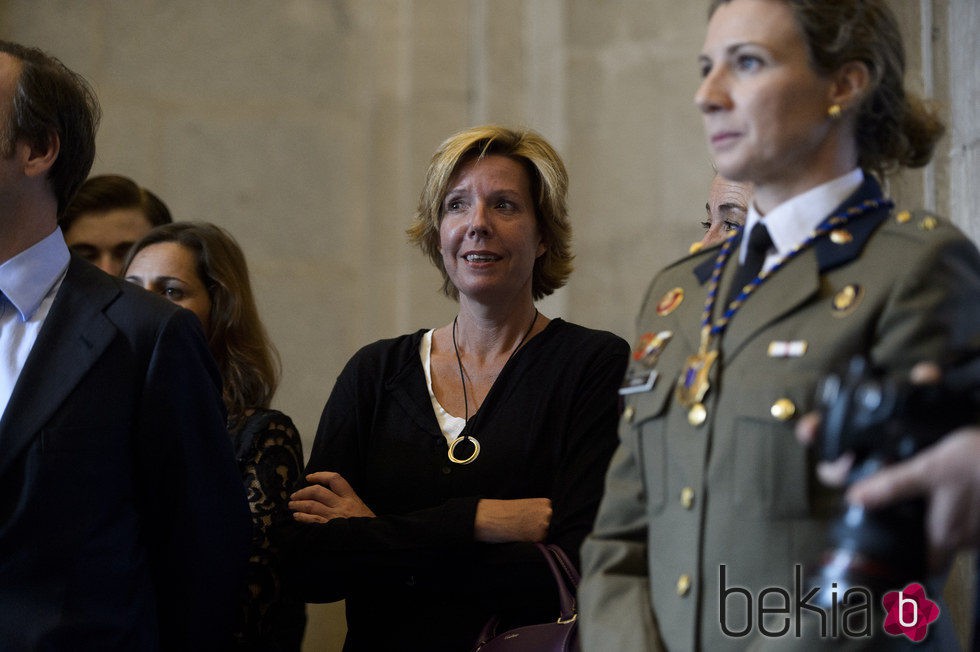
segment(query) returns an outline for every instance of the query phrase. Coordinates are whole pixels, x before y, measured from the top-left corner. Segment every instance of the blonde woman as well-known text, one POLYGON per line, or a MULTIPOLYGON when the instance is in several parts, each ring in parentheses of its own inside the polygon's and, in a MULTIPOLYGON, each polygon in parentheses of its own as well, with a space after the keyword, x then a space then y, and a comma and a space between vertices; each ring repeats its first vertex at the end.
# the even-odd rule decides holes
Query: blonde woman
POLYGON ((340 375, 323 412, 307 470, 310 485, 293 496, 296 524, 283 545, 301 593, 310 601, 346 600, 348 632, 345 650, 411 649, 456 651, 470 649, 490 615, 500 613, 506 626, 554 619, 558 608, 554 582, 534 542, 556 543, 576 561, 579 545, 592 523, 607 462, 616 443, 617 389, 626 363, 629 347, 619 337, 541 315, 534 302, 563 285, 571 270, 570 232, 565 203, 567 176, 558 154, 538 134, 499 127, 478 127, 450 136, 433 156, 410 235, 442 273, 444 293, 458 301, 458 314, 450 323, 371 344, 355 354, 340 375))

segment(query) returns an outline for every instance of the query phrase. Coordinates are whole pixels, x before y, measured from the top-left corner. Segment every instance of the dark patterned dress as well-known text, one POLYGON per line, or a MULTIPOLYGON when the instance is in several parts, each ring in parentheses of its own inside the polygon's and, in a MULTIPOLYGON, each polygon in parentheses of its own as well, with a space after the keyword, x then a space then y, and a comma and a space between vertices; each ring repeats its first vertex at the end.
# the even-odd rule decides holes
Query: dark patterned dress
POLYGON ((268 530, 273 521, 284 514, 289 497, 302 473, 303 459, 301 438, 290 418, 276 410, 254 409, 237 421, 229 420, 228 427, 246 490, 254 527, 247 576, 247 588, 240 607, 234 637, 233 650, 299 651, 306 620, 304 603, 283 594, 278 569, 278 551, 269 541, 268 530))

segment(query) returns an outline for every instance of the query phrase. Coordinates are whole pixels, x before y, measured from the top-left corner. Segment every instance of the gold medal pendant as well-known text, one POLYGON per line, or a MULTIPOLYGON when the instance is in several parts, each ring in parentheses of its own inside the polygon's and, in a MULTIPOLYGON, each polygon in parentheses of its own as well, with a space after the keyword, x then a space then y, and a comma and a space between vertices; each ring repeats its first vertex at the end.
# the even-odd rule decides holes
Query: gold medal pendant
POLYGON ((676 398, 685 408, 689 408, 702 401, 710 386, 708 380, 710 370, 718 355, 718 351, 710 351, 705 353, 698 353, 688 357, 686 363, 678 380, 676 391, 676 398))
POLYGON ((711 368, 718 356, 718 350, 708 350, 710 335, 710 327, 702 329, 701 345, 697 353, 688 357, 678 380, 675 395, 682 406, 689 409, 702 401, 710 386, 708 379, 711 368))

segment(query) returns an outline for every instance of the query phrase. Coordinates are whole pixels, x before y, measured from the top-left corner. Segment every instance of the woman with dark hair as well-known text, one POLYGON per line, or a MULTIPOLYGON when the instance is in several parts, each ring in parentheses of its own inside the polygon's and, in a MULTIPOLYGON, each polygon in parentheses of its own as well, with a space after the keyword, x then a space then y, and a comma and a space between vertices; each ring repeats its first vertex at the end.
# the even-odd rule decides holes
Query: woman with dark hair
MULTIPOLYGON (((896 210, 879 183, 889 171, 926 164, 943 130, 939 118, 903 87, 904 51, 896 20, 883 0, 715 0, 699 62, 702 82, 695 98, 719 175, 754 187, 745 226, 722 244, 667 267, 653 280, 637 323, 643 333, 673 335, 653 356, 640 344, 627 377, 657 373, 657 383, 627 396, 619 450, 613 457, 595 527, 583 546, 582 619, 586 650, 745 649, 759 643, 813 649, 818 642, 840 645, 841 626, 857 636, 853 645, 881 645, 880 602, 867 599, 883 580, 877 558, 856 554, 836 556, 815 584, 803 580, 826 546, 829 520, 836 515, 842 493, 816 482, 814 454, 795 441, 794 420, 812 408, 819 379, 860 354, 881 373, 904 378, 917 361, 975 360, 980 345, 980 257, 975 246, 949 223, 925 211, 896 210), (850 613, 816 613, 814 607, 847 600, 850 613)), ((939 619, 928 639, 937 650, 955 646, 948 617, 939 619)), ((934 600, 939 593, 920 567, 916 574, 934 600)), ((902 546, 910 546, 913 532, 902 532, 902 546)))
POLYGON ((99 175, 89 177, 82 185, 58 221, 66 242, 72 250, 107 273, 116 276, 120 274, 125 257, 132 245, 154 227, 173 222, 167 207, 155 194, 126 177, 118 175, 99 175))
POLYGON ((533 543, 555 543, 577 563, 579 545, 592 523, 607 462, 613 450, 618 409, 616 392, 629 350, 619 337, 541 315, 534 302, 563 285, 571 270, 570 229, 566 206, 567 175, 560 157, 545 140, 533 132, 488 126, 461 131, 445 141, 432 157, 410 235, 442 273, 444 293, 458 301, 459 313, 449 324, 374 343, 357 352, 340 375, 325 406, 307 469, 309 485, 293 496, 296 524, 282 529, 284 555, 297 588, 308 601, 346 600, 348 632, 345 650, 468 650, 491 615, 499 614, 506 624, 552 621, 558 613, 557 592, 545 559, 533 543))
POLYGON ((124 265, 125 278, 192 311, 199 318, 223 380, 223 394, 228 416, 228 429, 246 487, 254 525, 247 589, 242 605, 233 648, 244 650, 299 650, 305 624, 304 603, 285 596, 280 585, 278 552, 267 536, 271 524, 285 509, 289 494, 300 478, 303 458, 301 440, 291 418, 269 407, 279 381, 279 357, 258 315, 244 255, 230 234, 214 224, 181 222, 156 227, 135 244, 124 265))

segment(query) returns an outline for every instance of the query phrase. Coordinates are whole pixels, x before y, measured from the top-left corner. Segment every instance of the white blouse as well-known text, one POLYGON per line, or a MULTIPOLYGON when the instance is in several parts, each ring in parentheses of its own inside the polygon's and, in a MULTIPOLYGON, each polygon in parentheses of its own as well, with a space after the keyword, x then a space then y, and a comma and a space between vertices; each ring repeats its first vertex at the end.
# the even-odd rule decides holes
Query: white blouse
POLYGON ((420 345, 420 355, 425 377, 427 388, 436 418, 440 428, 447 441, 451 443, 460 435, 466 423, 464 418, 454 416, 447 412, 439 402, 433 392, 430 366, 431 358, 431 345, 434 329, 425 333, 422 337, 420 345))

